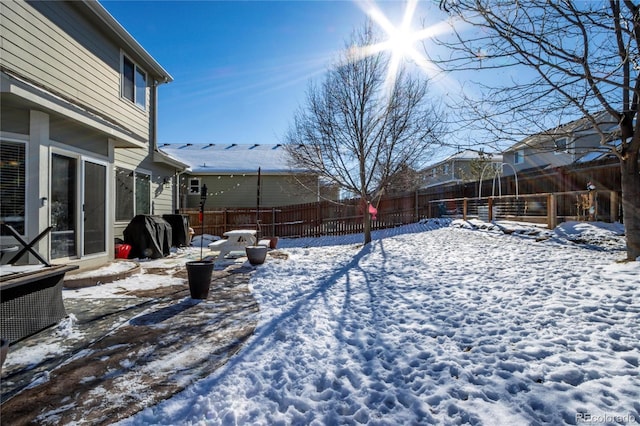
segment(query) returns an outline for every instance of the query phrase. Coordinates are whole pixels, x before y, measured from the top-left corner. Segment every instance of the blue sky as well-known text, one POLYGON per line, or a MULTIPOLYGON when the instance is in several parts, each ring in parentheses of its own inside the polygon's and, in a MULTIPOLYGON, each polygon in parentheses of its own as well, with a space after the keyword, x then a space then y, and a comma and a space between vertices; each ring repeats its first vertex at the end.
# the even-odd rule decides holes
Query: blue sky
MULTIPOLYGON (((159 143, 254 143, 265 144, 280 143, 297 108, 303 103, 310 79, 320 81, 335 56, 349 38, 353 30, 360 27, 366 21, 366 14, 357 3, 350 1, 128 1, 100 0, 102 4, 173 77, 174 82, 159 87, 159 143)), ((392 22, 400 22, 405 4, 400 1, 377 2, 392 22)), ((418 26, 429 10, 438 9, 434 3, 421 2, 414 18, 414 26, 418 26)))

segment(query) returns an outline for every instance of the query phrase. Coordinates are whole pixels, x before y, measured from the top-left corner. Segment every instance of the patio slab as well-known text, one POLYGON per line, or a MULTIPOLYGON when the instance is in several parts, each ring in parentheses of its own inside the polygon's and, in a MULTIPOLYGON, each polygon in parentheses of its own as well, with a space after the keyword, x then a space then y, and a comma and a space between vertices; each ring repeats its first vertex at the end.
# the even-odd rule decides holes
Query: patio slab
MULTIPOLYGON (((71 327, 57 326, 51 327, 12 345, 2 372, 1 404, 2 424, 109 424, 130 416, 169 397, 223 365, 252 334, 257 324, 258 305, 248 287, 250 275, 256 269, 236 263, 214 272, 209 297, 205 300, 190 299, 188 284, 160 287, 156 289, 131 291, 118 298, 65 298, 65 306, 69 315, 64 321, 74 321, 71 327), (58 350, 35 364, 20 361, 19 354, 54 346, 58 350)), ((166 272, 173 276, 187 278, 185 269, 178 264, 166 272)))

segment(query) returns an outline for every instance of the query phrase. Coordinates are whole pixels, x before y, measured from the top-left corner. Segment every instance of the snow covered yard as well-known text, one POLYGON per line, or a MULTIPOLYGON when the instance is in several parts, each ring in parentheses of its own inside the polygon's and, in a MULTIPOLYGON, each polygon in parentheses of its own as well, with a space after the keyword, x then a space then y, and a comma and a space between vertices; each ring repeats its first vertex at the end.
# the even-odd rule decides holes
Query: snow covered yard
POLYGON ((291 257, 287 260, 272 260, 260 267, 250 282, 260 305, 260 321, 253 337, 226 365, 178 395, 127 420, 121 424, 470 424, 576 424, 594 418, 601 424, 633 424, 640 421, 640 264, 615 262, 624 257, 622 239, 615 228, 570 223, 545 235, 543 242, 519 232, 507 235, 495 229, 475 230, 460 221, 448 227, 434 221, 376 233, 374 242, 365 248, 357 244, 361 236, 336 239, 281 240, 280 245, 291 257))

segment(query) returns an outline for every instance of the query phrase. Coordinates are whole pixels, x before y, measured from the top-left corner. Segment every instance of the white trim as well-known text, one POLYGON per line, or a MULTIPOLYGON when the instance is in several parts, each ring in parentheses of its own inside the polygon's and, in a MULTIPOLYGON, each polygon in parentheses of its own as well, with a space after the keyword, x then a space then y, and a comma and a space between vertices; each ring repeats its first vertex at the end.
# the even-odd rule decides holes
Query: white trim
POLYGON ((57 113, 110 136, 115 139, 126 143, 128 147, 143 148, 148 148, 146 142, 137 140, 124 131, 107 124, 107 122, 99 119, 96 115, 84 110, 80 107, 72 104, 67 101, 16 77, 2 72, 1 86, 0 90, 4 93, 11 93, 23 99, 39 105, 40 109, 45 109, 57 113))

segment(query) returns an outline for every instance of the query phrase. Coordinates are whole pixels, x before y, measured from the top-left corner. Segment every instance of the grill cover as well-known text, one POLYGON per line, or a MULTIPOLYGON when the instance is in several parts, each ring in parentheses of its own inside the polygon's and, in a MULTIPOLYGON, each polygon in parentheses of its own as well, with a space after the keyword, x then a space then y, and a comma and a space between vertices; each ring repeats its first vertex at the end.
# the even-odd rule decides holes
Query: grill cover
POLYGON ((123 232, 125 243, 131 245, 131 250, 129 253, 129 258, 161 258, 169 255, 172 242, 172 229, 169 223, 159 216, 141 215, 137 215, 130 222, 123 232))

